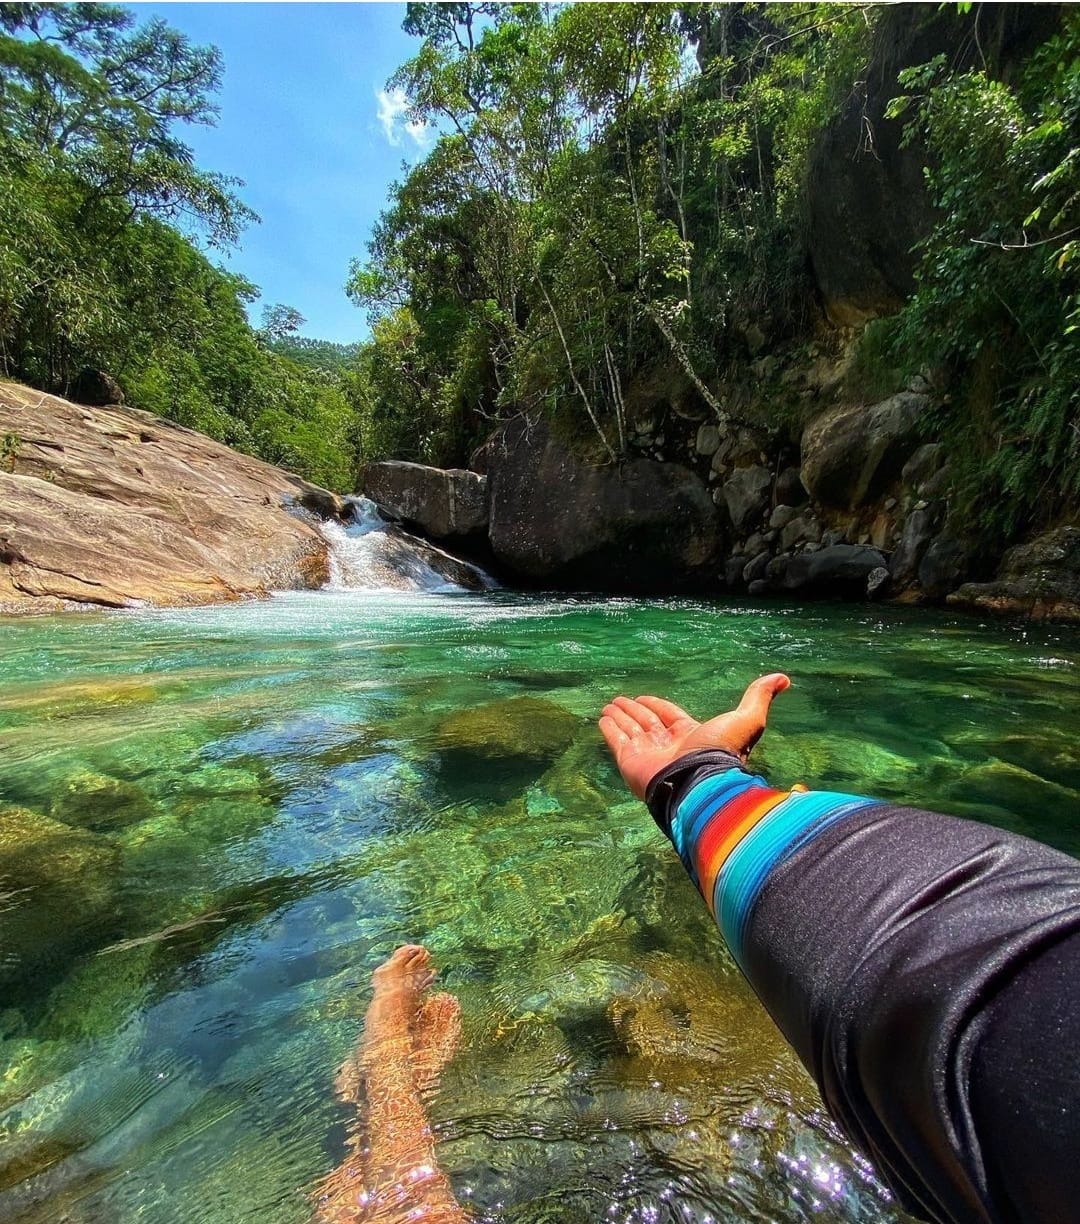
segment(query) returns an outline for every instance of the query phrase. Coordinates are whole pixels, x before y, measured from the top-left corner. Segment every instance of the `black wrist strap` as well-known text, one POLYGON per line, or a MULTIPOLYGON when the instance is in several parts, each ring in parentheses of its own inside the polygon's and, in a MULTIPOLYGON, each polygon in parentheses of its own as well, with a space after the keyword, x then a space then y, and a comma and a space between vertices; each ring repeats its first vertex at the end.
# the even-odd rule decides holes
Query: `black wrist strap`
POLYGON ((737 756, 721 749, 702 749, 687 754, 662 769, 652 778, 646 790, 645 801, 657 825, 669 838, 671 834, 671 818, 680 799, 700 778, 732 769, 749 772, 737 756))

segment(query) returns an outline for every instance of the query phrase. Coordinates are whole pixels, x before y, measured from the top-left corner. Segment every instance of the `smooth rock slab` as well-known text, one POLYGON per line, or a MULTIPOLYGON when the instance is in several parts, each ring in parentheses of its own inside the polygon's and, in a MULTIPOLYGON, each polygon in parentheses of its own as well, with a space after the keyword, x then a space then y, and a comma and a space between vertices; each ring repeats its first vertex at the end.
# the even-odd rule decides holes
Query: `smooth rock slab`
POLYGON ((224 601, 277 589, 318 587, 328 578, 326 542, 309 513, 297 513, 306 502, 332 512, 342 504, 333 494, 193 431, 134 408, 86 407, 9 382, 0 382, 0 435, 12 436, 8 457, 0 469, 0 611, 54 611, 73 602, 119 607, 143 603, 167 605, 224 601))

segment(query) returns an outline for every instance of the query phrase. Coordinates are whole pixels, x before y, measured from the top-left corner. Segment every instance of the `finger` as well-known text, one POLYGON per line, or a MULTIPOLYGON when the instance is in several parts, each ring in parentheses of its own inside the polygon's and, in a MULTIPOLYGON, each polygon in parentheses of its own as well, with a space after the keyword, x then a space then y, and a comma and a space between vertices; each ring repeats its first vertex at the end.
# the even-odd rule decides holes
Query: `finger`
POLYGON ((619 749, 630 742, 629 736, 618 727, 614 720, 609 717, 602 717, 599 721, 599 728, 608 747, 614 756, 618 756, 619 749))
POLYGON ((642 734, 643 729, 639 723, 621 708, 613 703, 609 703, 602 711, 602 716, 611 720, 628 738, 633 736, 642 734))
POLYGON ((623 696, 615 697, 613 704, 618 707, 635 720, 639 727, 644 731, 648 732, 664 730, 664 725, 658 716, 646 706, 634 700, 623 696))
POLYGON ((772 700, 791 685, 790 679, 782 673, 773 673, 758 679, 748 686, 734 715, 734 721, 741 731, 742 744, 738 747, 738 755, 745 761, 763 734, 772 700))
POLYGON ((772 700, 780 693, 790 687, 791 681, 784 673, 773 673, 759 678, 751 683, 745 691, 737 709, 738 714, 752 719, 764 727, 772 700))
POLYGON ((691 715, 674 703, 665 699, 653 696, 646 695, 637 697, 637 703, 646 707, 657 715, 665 727, 669 727, 674 723, 683 720, 695 721, 691 715))

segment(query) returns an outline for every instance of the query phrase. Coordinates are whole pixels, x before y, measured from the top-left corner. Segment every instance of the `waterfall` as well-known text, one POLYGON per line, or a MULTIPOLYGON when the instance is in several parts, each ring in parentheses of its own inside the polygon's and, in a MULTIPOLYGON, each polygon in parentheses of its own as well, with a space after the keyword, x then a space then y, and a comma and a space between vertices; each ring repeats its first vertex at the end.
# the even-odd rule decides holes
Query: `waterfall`
POLYGON ((491 589, 498 584, 482 570, 459 559, 385 521, 372 501, 362 497, 349 497, 348 501, 352 508, 352 521, 346 524, 333 520, 322 521, 320 529, 328 544, 330 577, 324 590, 414 590, 436 592, 491 589))

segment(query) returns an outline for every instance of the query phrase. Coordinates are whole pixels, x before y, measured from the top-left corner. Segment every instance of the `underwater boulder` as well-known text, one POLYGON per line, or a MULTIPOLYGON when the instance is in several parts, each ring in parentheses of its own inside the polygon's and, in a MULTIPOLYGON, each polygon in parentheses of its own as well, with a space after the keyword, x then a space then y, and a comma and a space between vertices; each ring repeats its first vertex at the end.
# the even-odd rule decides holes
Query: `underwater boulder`
POLYGON ((53 981, 57 975, 56 966, 110 937, 114 924, 114 903, 119 870, 119 852, 109 841, 25 808, 0 807, 0 929, 3 933, 4 956, 0 963, 0 985, 21 981, 42 970, 53 981))
POLYGON ((71 776, 52 802, 51 813, 53 817, 64 824, 99 832, 110 832, 147 820, 156 814, 154 806, 140 787, 133 783, 89 771, 84 771, 71 776))
POLYGON ((565 1031, 584 1024, 603 1024, 608 1009, 615 998, 633 994, 641 986, 643 975, 634 967, 598 959, 591 959, 566 966, 548 975, 541 989, 522 1000, 517 1009, 519 1016, 556 1024, 565 1031))
POLYGON ((437 745, 440 751, 472 757, 482 761, 519 761, 532 764, 542 764, 553 760, 571 744, 580 721, 562 706, 542 698, 522 695, 456 711, 443 720, 437 731, 437 745))

